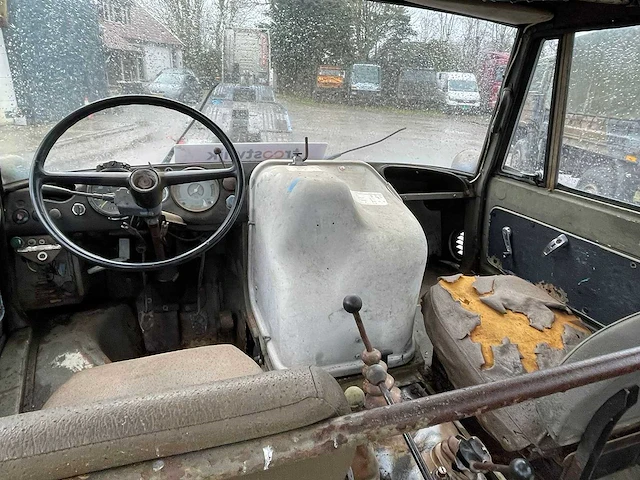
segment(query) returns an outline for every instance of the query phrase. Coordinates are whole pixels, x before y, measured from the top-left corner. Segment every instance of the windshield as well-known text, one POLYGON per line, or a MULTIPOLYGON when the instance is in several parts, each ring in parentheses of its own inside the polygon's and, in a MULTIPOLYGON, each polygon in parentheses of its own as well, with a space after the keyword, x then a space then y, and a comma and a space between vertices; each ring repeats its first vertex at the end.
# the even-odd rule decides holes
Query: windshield
POLYGON ((477 83, 472 80, 449 80, 448 84, 450 91, 459 92, 477 92, 477 83))
POLYGON ((344 71, 343 71, 336 69, 320 69, 318 73, 319 76, 337 76, 344 77, 345 75, 344 71))
MULTIPOLYGON (((289 158, 303 148, 305 136, 312 146, 311 158, 327 158, 381 139, 398 130, 405 129, 374 146, 345 153, 340 159, 435 166, 474 172, 495 102, 490 104, 489 89, 481 89, 479 100, 459 100, 444 93, 443 83, 435 81, 433 89, 400 89, 401 82, 433 82, 438 72, 458 72, 480 76, 493 64, 493 52, 510 52, 517 30, 504 25, 418 8, 361 0, 307 2, 302 0, 232 0, 228 2, 172 0, 78 0, 74 2, 34 3, 8 2, 8 25, 0 30, 0 165, 5 182, 25 177, 39 143, 56 122, 84 104, 119 94, 150 94, 188 103, 216 122, 244 154, 243 160, 259 161, 268 158, 289 158), (344 82, 318 82, 318 75, 344 75, 344 82), (198 81, 184 81, 189 70, 198 81)), ((190 121, 143 107, 123 108, 86 118, 64 137, 64 148, 72 152, 63 163, 68 169, 92 169, 105 162, 161 163, 177 141, 183 150, 191 143, 220 143, 196 125, 185 131, 190 121)), ((469 92, 479 91, 472 80, 450 80, 448 89, 469 92)), ((178 162, 180 158, 170 155, 169 161, 178 162)))
POLYGON ((370 65, 354 65, 352 76, 352 83, 379 83, 380 79, 380 70, 378 66, 370 65))
POLYGON ((183 82, 186 76, 184 74, 172 73, 161 73, 155 80, 156 83, 175 84, 179 84, 183 82))
POLYGON ((408 82, 425 83, 436 83, 436 76, 435 71, 421 70, 409 70, 404 72, 403 72, 401 80, 408 82))

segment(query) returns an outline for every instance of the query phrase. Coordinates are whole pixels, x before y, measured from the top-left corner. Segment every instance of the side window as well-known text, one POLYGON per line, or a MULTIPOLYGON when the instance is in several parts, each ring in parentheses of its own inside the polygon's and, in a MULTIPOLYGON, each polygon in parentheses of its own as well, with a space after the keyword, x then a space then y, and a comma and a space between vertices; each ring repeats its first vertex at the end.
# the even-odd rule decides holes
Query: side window
POLYGON ((558 184, 586 193, 631 204, 640 204, 640 103, 638 72, 640 61, 640 26, 577 33, 574 41, 558 180, 558 184))
POLYGON ((542 178, 544 170, 545 155, 548 132, 550 110, 558 46, 558 39, 544 40, 529 88, 512 139, 510 147, 503 166, 503 170, 542 178))

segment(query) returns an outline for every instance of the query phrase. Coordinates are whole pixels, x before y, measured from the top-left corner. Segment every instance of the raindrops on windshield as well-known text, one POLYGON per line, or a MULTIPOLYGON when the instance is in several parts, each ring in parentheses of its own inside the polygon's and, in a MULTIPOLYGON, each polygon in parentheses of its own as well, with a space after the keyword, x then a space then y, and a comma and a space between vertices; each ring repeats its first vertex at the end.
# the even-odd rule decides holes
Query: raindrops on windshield
MULTIPOLYGON (((410 7, 358 0, 97 0, 11 0, 0 40, 0 161, 5 182, 24 178, 37 146, 51 126, 72 111, 94 100, 121 94, 149 94, 191 104, 217 123, 246 155, 243 160, 262 160, 269 144, 279 146, 284 155, 299 151, 306 136, 314 146, 313 155, 320 159, 380 139, 403 127, 407 128, 374 147, 345 154, 342 159, 435 165, 473 172, 503 77, 516 31, 504 25, 410 7)), ((72 153, 51 168, 93 168, 104 159, 134 163, 161 163, 177 138, 183 143, 218 142, 196 128, 183 137, 186 120, 167 111, 159 111, 154 107, 128 107, 120 111, 93 115, 67 134, 62 149, 72 153)))
MULTIPOLYGON (((559 158, 558 186, 590 195, 608 198, 629 204, 640 204, 640 184, 636 166, 640 157, 640 98, 637 94, 637 66, 640 61, 640 52, 637 47, 640 37, 640 27, 630 27, 576 33, 573 48, 565 115, 563 121, 562 141, 556 154, 559 158)), ((548 138, 557 57, 558 41, 547 41, 541 51, 506 161, 506 168, 542 183, 545 179, 544 167, 550 149, 548 138)))

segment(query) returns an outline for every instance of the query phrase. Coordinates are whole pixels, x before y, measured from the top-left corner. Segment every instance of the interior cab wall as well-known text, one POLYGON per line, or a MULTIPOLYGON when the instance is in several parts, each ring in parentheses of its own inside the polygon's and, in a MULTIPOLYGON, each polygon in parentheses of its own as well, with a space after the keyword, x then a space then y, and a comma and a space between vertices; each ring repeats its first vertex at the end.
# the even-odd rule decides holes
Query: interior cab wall
MULTIPOLYGON (((640 214, 634 202, 594 195, 580 187, 582 179, 578 178, 572 183, 563 178, 563 162, 567 163, 567 126, 570 116, 567 110, 567 100, 579 79, 577 74, 570 86, 572 56, 576 53, 572 28, 560 29, 547 25, 532 28, 521 35, 504 85, 502 97, 494 121, 493 133, 485 146, 485 161, 490 167, 483 170, 474 185, 479 193, 474 210, 467 220, 467 229, 478 229, 467 246, 465 267, 476 265, 482 270, 515 274, 535 283, 545 283, 579 313, 596 324, 607 325, 640 309, 634 289, 640 279, 637 268, 640 257, 640 214), (550 51, 541 52, 542 42, 558 39, 557 57, 550 65, 555 65, 547 108, 548 120, 537 118, 542 135, 538 155, 541 169, 538 173, 511 168, 516 127, 520 128, 520 112, 525 110, 535 68, 550 51)), ((637 20, 632 18, 614 18, 605 25, 593 19, 593 26, 581 26, 581 30, 622 27, 637 20)), ((535 154, 529 148, 524 154, 531 157, 535 154)))

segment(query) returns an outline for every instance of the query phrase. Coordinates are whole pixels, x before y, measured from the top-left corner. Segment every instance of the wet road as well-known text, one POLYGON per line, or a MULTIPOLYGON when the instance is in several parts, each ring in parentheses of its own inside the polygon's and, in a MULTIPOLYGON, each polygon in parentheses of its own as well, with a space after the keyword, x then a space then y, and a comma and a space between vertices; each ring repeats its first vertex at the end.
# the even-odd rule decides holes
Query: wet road
MULTIPOLYGON (((488 124, 488 117, 473 115, 446 115, 439 112, 323 103, 287 98, 281 98, 289 113, 293 131, 290 141, 303 141, 307 135, 311 142, 326 142, 328 156, 354 147, 375 141, 402 127, 407 129, 380 144, 343 155, 341 159, 409 163, 449 167, 458 152, 470 149, 480 151, 488 124)), ((51 152, 47 165, 50 170, 67 170, 94 167, 99 164, 114 160, 136 165, 161 162, 184 130, 190 119, 181 114, 157 107, 143 106, 130 106, 84 119, 65 134, 51 152)), ((24 142, 25 149, 21 150, 19 130, 10 154, 0 158, 0 162, 8 175, 25 177, 40 138, 24 142)))
POLYGON ((481 150, 489 122, 489 116, 444 114, 439 112, 418 110, 403 110, 381 107, 352 106, 281 99, 282 103, 288 108, 293 130, 293 141, 303 141, 307 135, 310 142, 328 142, 327 156, 358 146, 375 141, 405 126, 405 130, 377 145, 344 155, 341 159, 387 162, 411 163, 449 167, 456 154, 466 149, 481 150))

